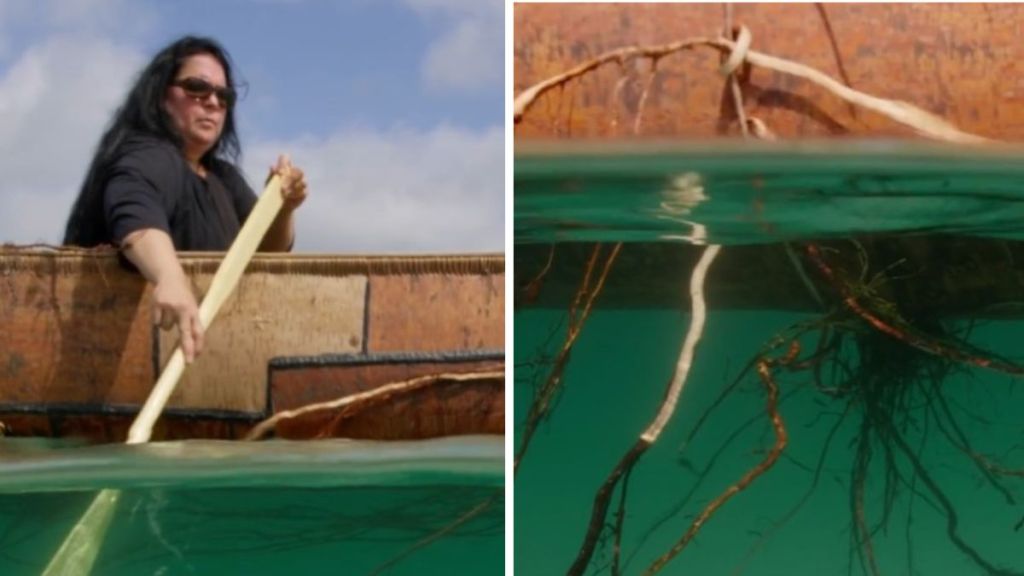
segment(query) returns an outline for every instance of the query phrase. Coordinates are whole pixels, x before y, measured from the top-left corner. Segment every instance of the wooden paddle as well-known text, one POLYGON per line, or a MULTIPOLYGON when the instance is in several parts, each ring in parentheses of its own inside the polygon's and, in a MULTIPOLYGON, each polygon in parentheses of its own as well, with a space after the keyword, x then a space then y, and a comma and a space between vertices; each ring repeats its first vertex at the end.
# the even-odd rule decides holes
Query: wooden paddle
MULTIPOLYGON (((217 270, 208 291, 199 306, 199 317, 203 327, 208 329, 222 305, 233 291, 261 241, 282 207, 281 177, 276 175, 268 181, 263 192, 217 270)), ((111 520, 116 503, 121 494, 119 490, 105 489, 99 493, 77 524, 73 528, 44 571, 44 576, 85 575, 90 573, 111 520)), ((147 443, 150 438, 153 426, 176 387, 185 369, 184 353, 179 345, 175 350, 130 429, 127 444, 147 443)))

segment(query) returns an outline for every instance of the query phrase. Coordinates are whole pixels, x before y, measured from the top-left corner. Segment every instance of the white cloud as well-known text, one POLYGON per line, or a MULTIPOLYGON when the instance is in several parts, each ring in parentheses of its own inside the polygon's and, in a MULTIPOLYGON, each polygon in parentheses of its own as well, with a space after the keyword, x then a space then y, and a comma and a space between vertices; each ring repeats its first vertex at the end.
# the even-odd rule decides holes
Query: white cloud
POLYGON ((311 195, 296 214, 297 250, 316 252, 499 252, 503 250, 504 222, 503 132, 500 126, 480 132, 442 127, 423 132, 397 130, 390 133, 347 131, 322 140, 308 139, 291 142, 264 142, 248 148, 245 167, 251 183, 261 185, 269 167, 279 153, 289 153, 294 163, 306 172, 311 195))
POLYGON ((63 226, 94 148, 113 111, 127 92, 131 77, 142 65, 141 54, 103 39, 54 36, 20 53, 0 76, 0 161, 2 165, 5 193, 0 196, 0 241, 59 243, 63 226))
POLYGON ((428 88, 437 91, 457 90, 462 91, 473 91, 502 81, 503 69, 501 65, 502 47, 501 42, 494 38, 494 30, 489 28, 484 20, 473 18, 460 20, 456 26, 429 47, 423 66, 423 76, 428 88))
POLYGON ((441 18, 445 23, 444 33, 430 44, 424 57, 422 73, 424 83, 429 89, 440 92, 461 91, 470 92, 491 86, 500 85, 503 81, 504 20, 503 15, 503 3, 495 0, 405 0, 406 4, 426 18, 441 18))

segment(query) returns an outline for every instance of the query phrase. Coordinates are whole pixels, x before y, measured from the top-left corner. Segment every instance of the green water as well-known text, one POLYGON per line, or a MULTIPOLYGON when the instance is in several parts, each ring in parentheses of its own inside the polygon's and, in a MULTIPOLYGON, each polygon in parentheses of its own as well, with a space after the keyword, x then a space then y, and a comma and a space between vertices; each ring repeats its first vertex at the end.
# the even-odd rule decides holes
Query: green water
POLYGON ((167 574, 499 574, 504 567, 503 450, 501 438, 467 437, 431 441, 385 443, 342 441, 244 443, 193 441, 138 446, 69 447, 58 444, 12 439, 0 443, 0 575, 39 574, 100 488, 116 488, 123 491, 93 573, 106 575, 167 574))
POLYGON ((701 239, 717 244, 758 244, 812 237, 818 238, 870 232, 948 232, 1020 237, 1024 232, 1024 196, 1019 187, 1024 178, 1024 148, 984 152, 944 146, 887 142, 849 142, 844 144, 809 142, 772 145, 724 143, 675 144, 583 145, 570 149, 560 145, 522 146, 515 157, 514 236, 516 244, 577 241, 648 241, 677 240, 693 236, 695 222, 704 229, 696 232, 701 239))
MULTIPOLYGON (((514 347, 516 447, 521 446, 524 421, 537 388, 546 380, 564 340, 572 290, 582 280, 579 242, 627 242, 629 268, 611 270, 604 305, 600 296, 571 353, 552 411, 536 432, 515 478, 515 568, 521 575, 565 574, 580 550, 598 488, 652 420, 664 396, 691 319, 685 286, 700 242, 725 244, 707 282, 719 286, 731 276, 729 252, 758 246, 781 253, 785 242, 798 252, 806 242, 830 239, 830 246, 847 247, 844 240, 913 237, 920 243, 963 235, 990 240, 1012 261, 1024 228, 1024 166, 1010 154, 988 154, 887 143, 858 143, 842 147, 736 148, 534 149, 517 157, 515 170, 516 284, 521 289, 544 266, 550 244, 556 245, 549 277, 562 286, 542 285, 539 296, 517 292, 514 347), (655 283, 668 274, 680 297, 675 305, 643 300, 635 285, 655 283), (685 271, 658 267, 668 242, 690 256, 685 271), (559 271, 571 259, 571 273, 559 271)), ((857 375, 909 391, 886 412, 942 497, 930 490, 922 475, 892 440, 870 435, 870 464, 861 479, 864 514, 879 575, 1024 574, 1024 419, 1024 392, 1020 378, 958 363, 941 363, 886 336, 876 336, 867 350, 847 342, 824 367, 823 383, 833 382, 845 367, 855 370, 869 355, 886 356, 892 371, 857 375), (1016 474, 986 474, 962 447, 965 439, 972 451, 1016 474), (957 538, 982 558, 980 564, 954 542, 957 538), (955 510, 952 522, 941 498, 955 510)), ((642 456, 629 478, 618 560, 620 574, 640 574, 679 540, 702 510, 766 457, 775 442, 761 379, 752 371, 722 400, 720 396, 769 340, 788 327, 842 309, 840 300, 816 283, 825 301, 817 310, 810 295, 792 301, 813 304, 787 308, 768 286, 780 279, 764 276, 762 306, 723 306, 721 295, 709 289, 707 323, 676 412, 657 442, 642 456)), ((854 474, 866 404, 850 394, 837 398, 816 387, 809 371, 776 371, 781 396, 779 410, 790 439, 776 463, 712 515, 688 545, 660 572, 664 574, 824 575, 874 573, 855 535, 854 474)), ((915 321, 966 339, 980 350, 1022 363, 1024 323, 1007 314, 923 316, 915 321)), ((587 574, 613 574, 614 532, 622 486, 620 479, 587 574)), ((955 270, 950 259, 948 279, 966 285, 979 269, 955 270)), ((817 343, 817 332, 800 338, 806 358, 817 343)), ((1006 293, 1016 293, 1024 274, 1005 278, 1006 293)), ((755 280, 746 292, 748 304, 756 302, 761 286, 755 280)), ((780 277, 798 274, 784 258, 780 277)))

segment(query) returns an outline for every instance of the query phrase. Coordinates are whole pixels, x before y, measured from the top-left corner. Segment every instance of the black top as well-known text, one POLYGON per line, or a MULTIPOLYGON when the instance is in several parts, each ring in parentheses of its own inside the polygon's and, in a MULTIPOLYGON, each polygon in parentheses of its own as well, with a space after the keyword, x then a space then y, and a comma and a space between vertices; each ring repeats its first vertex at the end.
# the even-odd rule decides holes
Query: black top
POLYGON ((104 173, 103 194, 103 211, 106 234, 110 242, 118 245, 131 232, 145 228, 158 228, 169 234, 178 251, 226 251, 258 199, 233 164, 215 158, 207 167, 207 176, 205 180, 190 169, 180 151, 171 143, 153 137, 137 135, 129 138, 118 148, 118 154, 104 173))

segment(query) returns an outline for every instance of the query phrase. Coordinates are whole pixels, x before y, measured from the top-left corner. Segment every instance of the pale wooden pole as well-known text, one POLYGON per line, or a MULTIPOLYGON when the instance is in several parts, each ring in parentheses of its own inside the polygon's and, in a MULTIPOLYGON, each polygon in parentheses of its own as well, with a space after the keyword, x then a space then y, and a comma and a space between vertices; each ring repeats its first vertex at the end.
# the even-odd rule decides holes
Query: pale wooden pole
MULTIPOLYGON (((267 231, 279 213, 284 201, 281 189, 281 176, 274 176, 269 182, 218 268, 199 309, 199 318, 204 329, 208 329, 223 304, 233 291, 267 231)), ((100 492, 64 541, 44 571, 43 576, 84 576, 90 574, 121 494, 120 490, 106 489, 100 492)), ((130 429, 127 444, 147 443, 151 436, 154 423, 162 412, 185 370, 184 354, 180 346, 175 350, 130 429)))

